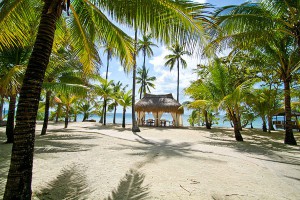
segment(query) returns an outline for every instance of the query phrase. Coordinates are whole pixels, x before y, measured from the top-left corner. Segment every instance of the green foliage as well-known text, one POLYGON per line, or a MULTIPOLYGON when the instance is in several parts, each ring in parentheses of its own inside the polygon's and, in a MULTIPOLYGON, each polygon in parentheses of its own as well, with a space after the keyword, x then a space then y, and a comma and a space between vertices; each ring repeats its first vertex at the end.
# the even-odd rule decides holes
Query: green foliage
POLYGON ((138 68, 137 70, 137 74, 136 81, 137 79, 137 84, 141 84, 140 88, 138 90, 139 93, 141 93, 143 92, 144 94, 148 92, 149 93, 151 93, 151 88, 155 89, 155 84, 153 83, 156 79, 156 77, 154 76, 149 76, 149 68, 144 70, 142 68, 138 68))

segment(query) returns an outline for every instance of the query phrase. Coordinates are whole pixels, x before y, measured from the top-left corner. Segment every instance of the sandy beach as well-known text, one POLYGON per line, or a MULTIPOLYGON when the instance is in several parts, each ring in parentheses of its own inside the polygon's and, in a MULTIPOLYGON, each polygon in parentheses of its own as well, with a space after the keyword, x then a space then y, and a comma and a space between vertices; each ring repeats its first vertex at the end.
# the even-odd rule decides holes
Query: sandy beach
MULTIPOLYGON (((141 193, 140 197, 151 199, 165 199, 169 200, 180 199, 293 199, 300 199, 300 151, 299 146, 288 146, 283 144, 284 131, 276 131, 270 134, 256 130, 246 129, 242 132, 245 142, 236 142, 231 128, 214 128, 210 131, 203 128, 166 128, 142 127, 140 133, 133 134, 129 125, 125 130, 118 126, 109 125, 103 128, 99 123, 85 122, 70 123, 68 129, 63 129, 63 124, 55 124, 51 122, 46 136, 40 136, 41 122, 37 125, 36 138, 32 189, 33 187, 33 199, 121 199, 127 195, 131 195, 136 191, 141 193), (132 193, 128 194, 129 188, 132 193)), ((5 128, 0 126, 0 197, 3 195, 11 150, 11 145, 5 144, 5 128)), ((296 141, 300 142, 300 132, 295 132, 296 141)))

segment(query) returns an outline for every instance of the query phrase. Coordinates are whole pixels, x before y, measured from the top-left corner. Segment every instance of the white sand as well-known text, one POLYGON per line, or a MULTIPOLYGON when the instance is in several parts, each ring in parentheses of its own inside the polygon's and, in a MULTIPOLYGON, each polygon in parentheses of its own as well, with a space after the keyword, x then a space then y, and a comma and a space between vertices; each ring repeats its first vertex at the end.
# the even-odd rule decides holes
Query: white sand
MULTIPOLYGON (((136 135, 132 133, 129 126, 125 130, 118 126, 113 126, 102 127, 99 123, 86 122, 82 123, 70 123, 68 129, 63 129, 63 124, 50 124, 46 136, 40 136, 41 124, 37 126, 36 148, 34 160, 33 181, 34 199, 63 199, 70 195, 76 195, 75 199, 106 199, 118 185, 128 171, 132 168, 145 176, 142 186, 148 186, 148 199, 155 199, 273 199, 300 199, 300 154, 299 146, 294 147, 282 144, 283 140, 283 132, 265 133, 253 130, 242 131, 245 142, 235 142, 232 129, 217 129, 207 130, 203 128, 193 129, 187 129, 142 127, 141 132, 136 135)), ((5 129, 1 126, 0 131, 0 193, 2 197, 8 166, 10 149, 11 145, 3 144, 5 137, 5 129)), ((300 133, 295 133, 298 143, 300 143, 300 133)))

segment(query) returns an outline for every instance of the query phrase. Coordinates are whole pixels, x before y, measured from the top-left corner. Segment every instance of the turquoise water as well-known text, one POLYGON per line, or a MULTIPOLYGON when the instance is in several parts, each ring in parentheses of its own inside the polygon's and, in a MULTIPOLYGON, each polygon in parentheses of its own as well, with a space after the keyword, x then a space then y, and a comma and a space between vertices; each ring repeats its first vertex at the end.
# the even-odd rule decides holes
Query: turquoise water
MULTIPOLYGON (((224 121, 224 117, 223 116, 219 116, 218 124, 214 124, 213 127, 231 127, 230 122, 226 121, 224 121)), ((253 123, 253 127, 256 128, 262 128, 262 122, 260 118, 257 118, 253 123)), ((188 121, 189 115, 184 114, 182 117, 183 119, 183 126, 190 126, 189 122, 188 121)), ((126 113, 125 116, 125 123, 128 124, 132 124, 131 113, 126 113)), ((167 113, 164 113, 161 118, 161 119, 165 119, 171 121, 173 120, 171 114, 167 113)), ((117 113, 116 116, 116 123, 121 124, 122 122, 122 113, 117 113)), ((108 113, 106 121, 108 123, 113 123, 113 113, 108 113)), ((151 114, 146 114, 145 119, 149 119, 150 118, 154 119, 153 115, 151 114)), ((94 119, 98 122, 100 118, 97 116, 92 116, 88 118, 90 119, 94 119)), ((78 121, 82 121, 83 117, 83 115, 78 115, 77 118, 78 121)), ((250 125, 246 126, 250 128, 250 125)))
MULTIPOLYGON (((213 127, 231 127, 230 122, 228 121, 224 121, 224 116, 218 116, 219 120, 218 119, 218 124, 213 124, 213 127)), ((262 128, 262 120, 259 118, 257 118, 257 119, 252 122, 254 128, 262 128)), ((182 116, 183 120, 183 126, 190 126, 189 122, 188 121, 189 115, 185 114, 182 116)), ((125 116, 125 123, 127 124, 132 124, 131 113, 126 113, 125 116)), ((173 120, 171 114, 167 113, 164 113, 161 118, 161 119, 165 119, 171 121, 173 120)), ((117 113, 116 116, 116 122, 117 124, 121 124, 122 122, 122 113, 117 113)), ((113 123, 113 113, 108 113, 106 121, 108 123, 113 123)), ((98 122, 100 118, 99 117, 95 115, 94 117, 93 115, 88 118, 90 119, 94 119, 98 122)), ((145 118, 147 119, 152 118, 150 119, 154 119, 153 115, 151 114, 146 114, 145 118)), ((76 117, 78 121, 82 121, 83 117, 84 116, 80 114, 76 117)), ((249 125, 248 124, 246 128, 250 128, 250 123, 249 125)), ((6 109, 6 113, 7 115, 7 111, 6 109)), ((278 120, 280 120, 279 117, 278 120)))

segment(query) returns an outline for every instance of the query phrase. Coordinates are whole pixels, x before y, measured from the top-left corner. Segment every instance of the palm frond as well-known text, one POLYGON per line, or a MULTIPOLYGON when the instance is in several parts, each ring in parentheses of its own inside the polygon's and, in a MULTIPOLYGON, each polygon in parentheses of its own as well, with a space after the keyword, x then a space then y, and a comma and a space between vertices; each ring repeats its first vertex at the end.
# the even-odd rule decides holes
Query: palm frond
POLYGON ((142 200, 149 199, 149 186, 142 186, 145 176, 139 172, 135 170, 130 170, 130 171, 126 173, 125 177, 120 181, 119 185, 112 193, 108 198, 105 198, 105 200, 121 200, 119 199, 126 200, 142 200))

